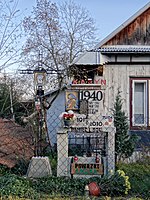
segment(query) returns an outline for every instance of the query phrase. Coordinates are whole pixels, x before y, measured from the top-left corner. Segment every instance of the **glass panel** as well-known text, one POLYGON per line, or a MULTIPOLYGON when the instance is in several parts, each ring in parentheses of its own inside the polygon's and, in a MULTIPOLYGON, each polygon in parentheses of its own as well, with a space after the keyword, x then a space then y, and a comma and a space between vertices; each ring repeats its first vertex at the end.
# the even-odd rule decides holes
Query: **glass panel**
POLYGON ((137 124, 144 124, 144 102, 145 104, 144 99, 144 87, 145 83, 142 83, 136 82, 134 86, 134 123, 137 124))

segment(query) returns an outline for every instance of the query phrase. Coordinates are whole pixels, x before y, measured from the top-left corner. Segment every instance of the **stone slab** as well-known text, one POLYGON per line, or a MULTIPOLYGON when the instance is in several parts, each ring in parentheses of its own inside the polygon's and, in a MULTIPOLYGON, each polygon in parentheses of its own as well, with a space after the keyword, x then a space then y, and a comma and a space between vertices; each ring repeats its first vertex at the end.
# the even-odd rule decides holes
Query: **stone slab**
POLYGON ((27 172, 27 177, 38 178, 45 177, 53 174, 52 173, 50 162, 48 157, 32 157, 31 162, 30 160, 29 166, 27 172))

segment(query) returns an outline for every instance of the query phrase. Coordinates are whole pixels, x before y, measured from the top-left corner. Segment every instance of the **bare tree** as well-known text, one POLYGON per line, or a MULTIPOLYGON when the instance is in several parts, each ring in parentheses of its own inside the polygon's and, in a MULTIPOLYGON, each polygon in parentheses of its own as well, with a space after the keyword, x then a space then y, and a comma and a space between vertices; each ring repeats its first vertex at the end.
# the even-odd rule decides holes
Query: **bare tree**
POLYGON ((18 1, 16 0, 6 1, 8 0, 0 0, 0 70, 4 69, 13 65, 16 63, 19 55, 19 47, 21 50, 21 46, 19 45, 19 41, 21 37, 21 32, 20 30, 21 26, 19 10, 17 9, 18 1))
POLYGON ((82 52, 88 49, 93 46, 93 45, 96 41, 95 33, 96 33, 95 23, 93 19, 93 18, 90 17, 88 10, 87 10, 79 5, 75 4, 76 3, 72 0, 68 1, 64 1, 60 6, 60 14, 61 24, 65 34, 64 43, 64 45, 67 50, 68 55, 69 63, 72 63, 75 58, 82 52))
POLYGON ((26 43, 23 49, 24 60, 28 65, 28 67, 36 66, 39 56, 39 52, 42 53, 42 64, 49 69, 57 73, 57 78, 60 79, 60 75, 59 70, 64 71, 71 62, 78 56, 81 51, 85 50, 85 48, 89 47, 90 41, 94 41, 94 36, 95 31, 94 22, 92 18, 88 16, 88 11, 80 6, 78 6, 72 1, 67 1, 59 5, 53 3, 49 0, 37 0, 37 5, 33 9, 32 15, 25 18, 24 21, 24 28, 27 34, 27 38, 26 43))
POLYGON ((26 17, 24 20, 24 27, 26 32, 28 32, 28 36, 23 52, 26 57, 25 57, 27 60, 28 66, 32 67, 37 65, 37 61, 39 65, 39 54, 43 53, 42 54, 42 64, 46 67, 52 70, 57 71, 58 71, 59 67, 59 65, 63 61, 61 61, 60 57, 64 54, 62 50, 62 42, 61 38, 63 37, 59 22, 58 8, 57 8, 56 4, 54 4, 46 0, 37 0, 37 5, 33 9, 32 16, 26 17))

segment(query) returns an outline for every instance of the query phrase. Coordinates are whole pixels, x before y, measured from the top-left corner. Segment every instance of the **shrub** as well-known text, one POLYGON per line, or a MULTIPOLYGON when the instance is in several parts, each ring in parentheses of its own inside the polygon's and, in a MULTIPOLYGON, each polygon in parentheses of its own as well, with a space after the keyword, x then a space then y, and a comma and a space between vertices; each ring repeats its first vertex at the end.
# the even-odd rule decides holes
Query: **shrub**
POLYGON ((114 175, 110 176, 105 176, 101 178, 97 177, 92 177, 88 179, 86 178, 76 178, 72 179, 64 177, 52 177, 52 176, 30 180, 13 174, 5 174, 5 172, 3 176, 0 176, 0 191, 1 197, 6 197, 10 196, 15 197, 35 199, 42 199, 41 196, 48 196, 52 195, 54 196, 59 195, 64 197, 67 196, 71 197, 78 196, 84 196, 84 190, 86 185, 93 181, 97 182, 101 189, 101 195, 106 196, 122 196, 122 200, 127 193, 132 196, 136 196, 145 199, 149 199, 149 195, 150 181, 149 183, 150 177, 150 173, 149 175, 150 167, 148 164, 144 165, 140 163, 134 163, 132 164, 121 164, 116 167, 120 170, 117 170, 114 175), (131 184, 131 190, 130 187, 130 182, 131 184))
POLYGON ((83 195, 84 193, 84 189, 87 182, 87 179, 81 179, 75 178, 77 179, 72 179, 64 177, 44 177, 46 178, 41 178, 37 179, 37 181, 33 183, 33 188, 40 192, 41 193, 53 195, 54 194, 60 194, 64 196, 70 196, 83 195))
POLYGON ((19 175, 21 176, 26 174, 29 162, 22 159, 20 160, 18 160, 17 164, 12 168, 11 169, 4 165, 0 165, 0 174, 1 176, 7 174, 14 174, 19 175))
POLYGON ((109 196, 123 195, 127 194, 130 188, 130 184, 128 179, 129 179, 122 170, 118 170, 115 174, 109 177, 104 176, 103 178, 96 177, 88 178, 90 179, 84 178, 77 178, 73 179, 62 177, 49 177, 37 179, 37 181, 33 184, 33 188, 41 193, 50 194, 52 195, 57 193, 66 196, 75 196, 80 195, 78 196, 83 196, 84 194, 85 185, 86 185, 93 181, 97 182, 99 185, 101 189, 103 195, 111 195, 109 196))
POLYGON ((7 174, 11 171, 10 170, 7 166, 1 165, 0 166, 0 176, 7 174))
POLYGON ((13 174, 15 174, 21 176, 26 174, 29 163, 30 162, 23 159, 19 159, 21 160, 18 160, 17 164, 9 171, 13 174))
MULTIPOLYGON (((117 166, 120 169, 125 171, 125 172, 130 178, 131 187, 130 194, 139 196, 140 197, 145 199, 149 199, 150 198, 150 194, 149 190, 150 186, 150 166, 149 164, 145 164, 141 162, 137 162, 137 163, 124 164, 122 163, 117 166)), ((148 160, 147 163, 149 163, 148 160)))
POLYGON ((4 197, 6 198, 10 196, 10 195, 15 197, 26 198, 32 197, 32 199, 37 199, 38 196, 36 191, 33 189, 30 181, 22 177, 19 177, 15 175, 11 174, 6 174, 8 175, 1 176, 0 179, 0 197, 4 197))
POLYGON ((89 179, 98 183, 101 189, 101 193, 102 195, 113 196, 118 196, 123 195, 123 196, 127 194, 128 194, 128 193, 131 188, 129 180, 129 177, 124 174, 126 173, 122 170, 117 170, 114 175, 110 176, 105 176, 101 178, 97 178, 97 177, 89 179))

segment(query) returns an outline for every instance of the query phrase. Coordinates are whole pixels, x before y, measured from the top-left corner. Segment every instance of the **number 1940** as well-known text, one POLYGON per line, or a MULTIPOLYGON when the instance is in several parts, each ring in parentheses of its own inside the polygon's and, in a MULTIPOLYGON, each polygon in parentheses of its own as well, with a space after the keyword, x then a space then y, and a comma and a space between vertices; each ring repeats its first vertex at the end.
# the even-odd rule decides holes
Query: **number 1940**
POLYGON ((90 91, 86 90, 84 91, 80 91, 80 100, 90 100, 91 99, 93 101, 101 101, 103 99, 103 95, 102 91, 98 90, 94 91, 90 91))

